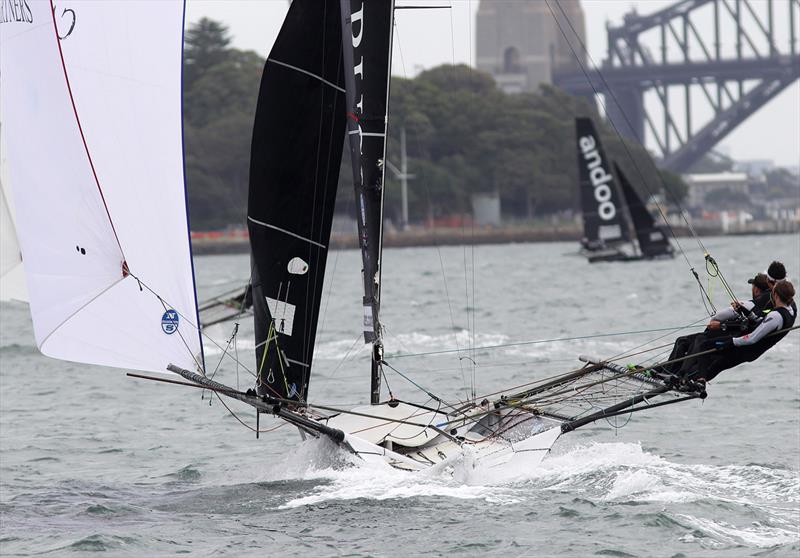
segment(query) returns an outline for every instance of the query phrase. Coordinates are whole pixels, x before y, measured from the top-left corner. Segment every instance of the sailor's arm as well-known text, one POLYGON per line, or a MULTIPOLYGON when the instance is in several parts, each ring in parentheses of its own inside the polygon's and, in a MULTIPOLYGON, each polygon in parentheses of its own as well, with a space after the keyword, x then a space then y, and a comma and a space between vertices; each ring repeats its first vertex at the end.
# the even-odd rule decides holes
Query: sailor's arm
MULTIPOLYGON (((718 329, 721 323, 731 320, 734 320, 741 315, 732 307, 729 308, 725 308, 719 311, 711 317, 708 326, 711 329, 718 329)), ((754 306, 752 301, 738 303, 747 310, 750 311, 754 306)))
POLYGON ((733 344, 738 347, 741 346, 751 345, 758 342, 770 333, 779 330, 783 325, 783 319, 779 312, 771 312, 753 332, 737 338, 733 338, 733 344))

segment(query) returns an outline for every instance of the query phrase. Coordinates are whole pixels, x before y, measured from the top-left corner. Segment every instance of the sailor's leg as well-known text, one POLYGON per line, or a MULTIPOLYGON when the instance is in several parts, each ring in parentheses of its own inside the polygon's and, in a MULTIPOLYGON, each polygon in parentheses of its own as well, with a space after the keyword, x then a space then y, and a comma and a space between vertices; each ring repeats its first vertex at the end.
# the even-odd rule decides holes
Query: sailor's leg
MULTIPOLYGON (((706 331, 692 336, 692 341, 691 346, 687 349, 686 356, 692 355, 703 351, 714 345, 713 342, 708 339, 706 331)), ((698 357, 691 357, 677 363, 676 375, 686 376, 695 370, 697 366, 698 357)))
POLYGON ((704 378, 707 382, 716 377, 721 372, 739 365, 746 361, 743 354, 735 348, 731 348, 722 351, 716 355, 711 355, 713 357, 699 363, 698 369, 695 376, 704 378))
MULTIPOLYGON (((671 361, 682 358, 688 354, 696 338, 699 334, 697 333, 677 338, 670 355, 667 361, 671 361)), ((673 374, 677 373, 681 367, 681 362, 670 363, 661 367, 667 372, 673 374)))

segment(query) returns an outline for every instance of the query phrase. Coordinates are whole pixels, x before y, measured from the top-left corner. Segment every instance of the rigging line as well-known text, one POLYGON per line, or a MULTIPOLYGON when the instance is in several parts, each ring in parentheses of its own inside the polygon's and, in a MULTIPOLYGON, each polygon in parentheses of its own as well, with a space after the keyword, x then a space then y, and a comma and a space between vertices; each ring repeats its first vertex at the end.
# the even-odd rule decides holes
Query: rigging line
MULTIPOLYGON (((482 346, 476 347, 475 350, 480 351, 510 347, 547 343, 610 337, 626 335, 632 335, 665 331, 670 332, 677 331, 693 326, 693 324, 682 326, 628 331, 589 335, 559 338, 544 339, 492 345, 482 346)), ((419 353, 390 355, 392 359, 424 356, 440 354, 446 354, 456 352, 456 350, 448 349, 449 350, 432 351, 419 353)), ((693 323, 705 320, 705 317, 693 323)), ((645 342, 647 344, 653 340, 645 342)))
POLYGON ((218 371, 224 359, 227 352, 233 344, 236 338, 238 331, 239 324, 237 322, 234 326, 232 334, 228 340, 225 348, 213 372, 209 377, 209 379, 213 379, 218 371))
MULTIPOLYGON (((363 333, 359 332, 356 336, 353 342, 343 358, 336 366, 330 374, 330 376, 325 379, 332 380, 336 373, 347 360, 349 358, 350 354, 355 347, 362 338, 363 333)), ((361 377, 360 373, 357 377, 361 377)))
MULTIPOLYGON (((198 338, 201 355, 203 351, 202 344, 203 333, 198 324, 194 324, 172 305, 167 302, 146 283, 128 269, 128 275, 137 281, 138 284, 148 290, 159 302, 165 310, 171 309, 184 319, 188 324, 198 332, 198 338)), ((182 333, 178 328, 176 331, 192 359, 200 370, 205 374, 204 363, 199 362, 196 355, 192 351, 182 333)))
POLYGON ((729 284, 722 273, 716 261, 710 254, 706 253, 705 255, 706 267, 707 273, 712 277, 718 278, 726 291, 735 303, 736 300, 737 302, 737 298, 729 284), (709 263, 714 271, 712 274, 708 269, 709 263))
POLYGON ((391 329, 384 325, 383 328, 386 333, 391 336, 395 343, 400 346, 403 350, 407 351, 409 350, 406 344, 401 340, 399 336, 394 334, 391 329))
MULTIPOLYGON (((184 346, 194 361, 198 368, 198 370, 202 370, 205 375, 204 364, 204 358, 202 363, 200 360, 199 362, 196 355, 194 355, 185 338, 184 337, 182 332, 177 327, 176 331, 184 346)), ((164 310, 166 312, 170 309, 160 296, 156 295, 164 310)), ((198 339, 200 346, 200 351, 202 356, 202 340, 198 333, 198 339)))
POLYGON ((50 0, 51 13, 52 17, 54 35, 57 46, 65 81, 74 115, 85 151, 94 179, 96 185, 105 209, 112 231, 113 232, 121 254, 124 260, 126 260, 124 252, 107 204, 95 167, 87 142, 78 113, 68 73, 55 18, 55 6, 52 0, 50 0))
MULTIPOLYGON (((333 289, 335 282, 333 279, 335 275, 338 265, 338 261, 341 250, 335 250, 335 254, 334 258, 333 267, 329 275, 330 279, 328 287, 328 291, 324 308, 322 312, 322 316, 321 323, 318 328, 320 332, 324 331, 329 304, 333 294, 333 289)), ((348 200, 346 208, 348 216, 353 208, 353 198, 348 196, 348 200)))
MULTIPOLYGON (((629 128, 634 129, 621 107, 619 102, 591 56, 585 44, 575 30, 569 18, 557 0, 556 3, 575 37, 609 92, 609 96, 613 99, 629 128)), ((544 0, 551 14, 587 81, 592 88, 598 100, 600 94, 590 78, 584 65, 581 61, 554 11, 549 0, 544 0)), ((682 217, 694 238, 704 253, 708 253, 693 227, 686 217, 685 213, 676 197, 667 186, 660 172, 655 163, 651 161, 662 184, 664 191, 668 193, 678 207, 682 217)), ((620 139, 623 147, 636 171, 644 188, 652 195, 648 187, 643 174, 616 125, 610 117, 608 121, 620 139)), ((681 244, 660 205, 656 203, 657 208, 662 219, 669 229, 671 234, 688 265, 691 269, 691 264, 683 249, 681 244)), ((605 101, 599 101, 606 112, 608 114, 605 101)), ((640 145, 644 148, 643 143, 639 141, 640 145)))
POLYGON ((634 351, 647 345, 650 343, 657 341, 671 334, 671 333, 698 326, 700 322, 704 322, 706 319, 705 317, 694 321, 684 326, 675 328, 662 335, 656 337, 636 346, 611 356, 605 360, 610 361, 618 360, 622 358, 626 358, 626 354, 631 351, 634 351))
MULTIPOLYGON (((392 436, 393 440, 409 440, 414 438, 420 433, 412 433, 411 435, 403 437, 395 434, 395 432, 403 425, 399 424, 391 430, 386 436, 392 436)), ((441 406, 441 402, 438 407, 435 411, 435 414, 432 415, 427 427, 428 429, 433 422, 436 416, 436 413, 440 413, 441 406)), ((427 400, 417 411, 423 411, 423 407, 431 400, 427 400)), ((415 416, 419 416, 415 413, 409 418, 413 418, 415 416)))
MULTIPOLYGON (((475 256, 474 258, 475 244, 474 215, 471 224, 471 238, 472 274, 472 317, 473 321, 471 330, 472 334, 471 342, 472 370, 471 386, 472 388, 472 398, 475 399, 476 393, 476 377, 475 346, 476 324, 477 307, 475 297, 475 256)), ((472 2, 469 0, 467 18, 468 26, 469 64, 471 65, 473 61, 473 42, 472 25, 472 2)), ((469 309, 467 315, 468 319, 467 323, 469 327, 469 309)), ((469 296, 467 296, 467 303, 469 306, 469 296)))
POLYGON ((462 217, 462 228, 461 226, 463 249, 464 281, 465 291, 465 304, 467 331, 466 351, 468 355, 473 355, 470 358, 473 364, 471 368, 470 394, 474 399, 474 345, 473 338, 474 332, 470 326, 470 299, 468 275, 467 256, 467 247, 465 225, 462 217))
POLYGON ((451 408, 456 409, 453 405, 445 401, 414 381, 394 367, 384 360, 382 363, 383 364, 406 380, 413 385, 430 397, 432 399, 451 408))
MULTIPOLYGON (((543 365, 555 363, 560 363, 575 362, 574 358, 569 359, 543 360, 535 360, 492 363, 487 365, 485 364, 481 366, 484 370, 487 369, 497 368, 513 366, 518 367, 533 365, 543 365)), ((457 371, 458 367, 442 367, 438 368, 405 368, 407 374, 443 372, 448 372, 457 371)))
MULTIPOLYGON (((272 432, 284 426, 287 426, 289 423, 285 421, 274 427, 265 430, 261 430, 251 426, 244 422, 226 403, 222 398, 217 391, 212 390, 212 392, 229 413, 234 418, 243 426, 252 431, 258 433, 267 433, 272 432)), ((255 412, 259 412, 258 410, 255 412)))
MULTIPOLYGON (((431 229, 433 241, 439 260, 445 294, 445 299, 448 305, 449 315, 451 322, 451 327, 455 332, 456 328, 453 312, 441 250, 438 240, 435 228, 431 222, 431 229)), ((394 32, 397 37, 395 44, 397 44, 404 76, 408 80, 408 73, 405 65, 400 35, 396 19, 394 32)), ((423 167, 421 173, 421 181, 425 189, 425 198, 432 213, 432 198, 430 190, 430 186, 425 176, 425 167, 423 167)), ((421 146, 418 136, 414 135, 412 140, 416 142, 418 152, 422 152, 421 146)), ((466 387, 467 383, 464 373, 463 366, 461 366, 462 385, 466 387)), ((460 353, 461 349, 457 334, 454 336, 457 349, 456 352, 460 353)), ((467 391, 467 399, 469 399, 469 394, 467 391)))
MULTIPOLYGON (((197 330, 202 344, 202 339, 204 338, 211 342, 216 347, 222 351, 224 348, 216 340, 211 337, 200 328, 194 324, 183 314, 173 306, 166 301, 145 282, 140 279, 140 278, 129 272, 129 275, 137 281, 140 285, 146 289, 161 302, 162 305, 166 304, 171 309, 178 313, 178 315, 184 319, 193 329, 197 330)), ((237 360, 236 362, 252 375, 257 378, 256 374, 245 365, 237 360)), ((196 356, 192 355, 193 359, 197 363, 196 356)), ((229 358, 233 358, 233 356, 228 354, 229 358)), ((199 368, 205 372, 202 366, 199 368)))

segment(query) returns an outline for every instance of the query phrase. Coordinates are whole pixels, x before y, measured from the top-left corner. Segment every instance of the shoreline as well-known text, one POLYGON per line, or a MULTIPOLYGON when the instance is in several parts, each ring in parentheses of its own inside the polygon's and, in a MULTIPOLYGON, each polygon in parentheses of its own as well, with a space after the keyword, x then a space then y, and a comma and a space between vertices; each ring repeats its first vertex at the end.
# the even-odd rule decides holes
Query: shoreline
MULTIPOLYGON (((531 243, 570 241, 578 242, 582 235, 582 231, 579 227, 570 225, 558 225, 550 227, 503 227, 416 229, 386 232, 384 238, 384 247, 390 248, 401 247, 414 247, 520 243, 527 242, 531 243)), ((193 253, 197 255, 245 254, 249 252, 249 241, 246 232, 238 231, 230 233, 212 233, 192 232, 193 253)), ((755 227, 748 229, 724 232, 718 227, 696 227, 695 231, 700 237, 775 234, 794 234, 800 232, 800 223, 780 231, 778 227, 755 227)), ((335 250, 358 249, 357 234, 340 233, 331 234, 330 249, 335 250)), ((687 227, 673 227, 675 234, 679 239, 691 236, 687 227)))

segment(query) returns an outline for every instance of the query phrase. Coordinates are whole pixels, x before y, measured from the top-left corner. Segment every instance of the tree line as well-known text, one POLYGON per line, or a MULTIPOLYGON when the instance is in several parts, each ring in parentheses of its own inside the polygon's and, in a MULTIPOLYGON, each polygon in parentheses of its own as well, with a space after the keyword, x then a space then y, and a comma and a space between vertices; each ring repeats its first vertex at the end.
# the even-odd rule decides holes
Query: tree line
MULTIPOLYGON (((409 170, 416 177, 409 184, 409 215, 412 223, 449 215, 470 212, 472 194, 498 192, 504 217, 531 218, 578 208, 574 118, 580 115, 594 116, 609 156, 617 161, 644 196, 661 192, 664 184, 681 198, 686 188, 679 176, 658 170, 644 149, 634 142, 622 142, 600 119, 593 104, 546 85, 534 93, 507 94, 499 90, 490 76, 464 65, 444 65, 424 72, 412 79, 393 77, 390 95, 390 119, 387 158, 399 167, 401 129, 406 129, 409 170)), ((184 59, 184 119, 189 206, 193 228, 208 229, 245 224, 252 125, 264 59, 255 53, 232 48, 226 26, 204 18, 187 29, 184 59)), ((354 211, 349 155, 343 157, 337 205, 338 212, 354 211)), ((386 216, 398 223, 400 215, 400 183, 386 170, 386 216)))

